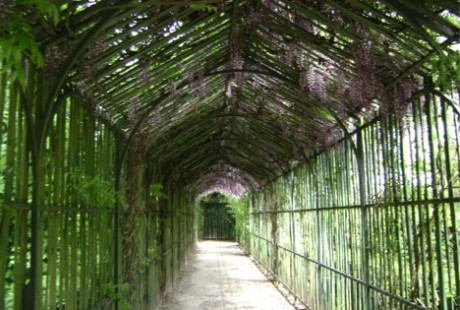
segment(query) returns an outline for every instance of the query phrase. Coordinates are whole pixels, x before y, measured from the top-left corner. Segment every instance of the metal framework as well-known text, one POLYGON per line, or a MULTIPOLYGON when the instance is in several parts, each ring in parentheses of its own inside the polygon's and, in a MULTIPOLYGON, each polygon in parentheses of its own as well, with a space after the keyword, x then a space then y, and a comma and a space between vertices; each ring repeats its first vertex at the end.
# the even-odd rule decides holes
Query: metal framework
POLYGON ((196 240, 198 220, 196 198, 217 191, 250 195, 251 215, 242 203, 235 211, 237 231, 259 259, 304 300, 321 310, 346 307, 357 309, 418 307, 452 309, 458 306, 459 286, 459 193, 459 125, 459 12, 456 0, 323 0, 199 0, 195 1, 123 0, 98 1, 0 0, 0 243, 0 309, 89 309, 154 308, 164 292, 172 287, 196 240))

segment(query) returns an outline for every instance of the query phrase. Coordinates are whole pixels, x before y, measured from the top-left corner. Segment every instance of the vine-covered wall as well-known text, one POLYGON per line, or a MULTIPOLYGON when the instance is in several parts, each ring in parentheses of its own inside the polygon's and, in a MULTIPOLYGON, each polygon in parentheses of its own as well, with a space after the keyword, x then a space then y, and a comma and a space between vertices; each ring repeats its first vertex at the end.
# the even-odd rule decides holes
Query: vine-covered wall
POLYGON ((460 292, 459 238, 460 230, 460 117, 458 107, 442 96, 427 94, 418 97, 408 108, 408 114, 403 117, 384 115, 351 135, 333 148, 322 153, 250 196, 250 251, 286 286, 302 300, 316 309, 458 309, 460 292))
POLYGON ((39 99, 46 89, 38 90, 31 86, 25 88, 18 83, 12 83, 5 71, 0 78, 0 264, 0 309, 153 309, 160 301, 162 296, 176 281, 181 267, 189 255, 196 238, 194 204, 189 196, 162 179, 157 168, 146 165, 140 141, 129 142, 125 158, 119 159, 127 141, 113 126, 109 126, 100 116, 96 117, 90 104, 78 97, 63 97, 55 110, 46 115, 44 103, 39 99), (43 141, 38 141, 39 132, 44 132, 43 141), (36 151, 40 142, 42 150, 36 151))

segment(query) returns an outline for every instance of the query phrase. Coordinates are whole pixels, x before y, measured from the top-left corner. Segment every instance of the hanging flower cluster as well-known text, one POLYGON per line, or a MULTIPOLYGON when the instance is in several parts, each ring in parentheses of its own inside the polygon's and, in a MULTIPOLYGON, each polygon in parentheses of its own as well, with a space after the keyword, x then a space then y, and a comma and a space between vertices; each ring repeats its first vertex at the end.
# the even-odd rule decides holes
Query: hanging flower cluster
POLYGON ((198 92, 200 97, 205 97, 206 83, 204 76, 204 70, 202 69, 198 71, 198 92))
POLYGON ((315 29, 313 25, 305 18, 298 15, 295 15, 294 20, 295 23, 301 28, 307 32, 313 34, 315 33, 315 29))
MULTIPOLYGON (((105 47, 105 42, 101 39, 94 42, 94 43, 88 50, 89 57, 86 57, 81 60, 78 68, 80 73, 81 79, 80 81, 81 83, 80 87, 84 88, 89 85, 92 79, 95 65, 102 57, 104 53, 105 47)), ((48 61, 50 69, 54 66, 59 66, 67 59, 63 59, 64 55, 66 57, 68 56, 61 53, 64 53, 61 48, 56 49, 53 47, 49 49, 50 60, 45 59, 45 65, 48 61), (52 64, 53 56, 55 57, 60 54, 59 59, 61 63, 52 64)))
POLYGON ((336 143, 341 137, 342 139, 342 132, 340 128, 339 128, 335 125, 331 125, 329 126, 325 126, 318 130, 317 135, 317 139, 321 146, 329 147, 336 143))
POLYGON ((135 126, 135 125, 138 121, 139 120, 138 113, 140 109, 140 103, 138 98, 135 98, 129 102, 128 103, 128 116, 127 114, 128 122, 132 125, 130 126, 135 126))
POLYGON ((265 14, 261 11, 257 11, 251 10, 248 16, 246 17, 245 22, 245 29, 246 33, 249 33, 254 30, 256 26, 264 20, 265 16, 265 14))
POLYGON ((228 0, 224 0, 220 2, 218 6, 220 11, 222 12, 226 10, 227 9, 229 5, 229 1, 228 0))
MULTIPOLYGON (((373 46, 371 42, 365 41, 356 48, 354 54, 355 70, 356 76, 352 79, 350 87, 350 99, 348 105, 350 111, 363 107, 369 106, 373 99, 379 99, 381 103, 381 112, 385 114, 393 112, 399 115, 403 115, 407 105, 406 100, 410 98, 418 86, 417 82, 411 78, 402 79, 390 89, 386 89, 385 82, 396 78, 396 73, 387 68, 378 75, 375 63, 376 63, 373 46)), ((384 64, 386 59, 379 58, 379 63, 384 64)))
POLYGON ((148 59, 144 58, 140 58, 139 61, 139 66, 141 69, 140 73, 139 74, 139 78, 141 82, 144 86, 148 86, 150 82, 150 68, 148 59))
POLYGON ((8 19, 13 13, 15 6, 15 1, 13 0, 0 0, 0 21, 2 21, 2 22, 8 19))
POLYGON ((240 196, 249 189, 256 189, 260 184, 251 176, 243 173, 238 169, 228 164, 221 162, 210 167, 207 174, 204 175, 198 183, 199 184, 197 189, 200 194, 204 192, 209 193, 216 191, 225 192, 236 197, 240 196))
MULTIPOLYGON (((236 51, 231 54, 230 61, 230 69, 237 70, 242 70, 244 65, 244 61, 239 51, 236 51)), ((242 87, 245 77, 243 72, 235 72, 235 80, 236 84, 238 87, 242 87)))
POLYGON ((202 69, 197 72, 189 71, 187 73, 187 79, 190 92, 194 93, 198 93, 199 96, 203 98, 205 96, 206 86, 206 81, 204 75, 204 70, 202 69))
POLYGON ((151 129, 156 129, 161 125, 162 119, 161 113, 158 111, 156 111, 147 121, 147 122, 151 129))
POLYGON ((90 48, 90 52, 91 58, 93 63, 98 61, 103 57, 105 49, 106 49, 106 44, 104 40, 100 39, 98 40, 96 40, 92 46, 90 48))
POLYGON ((261 2, 263 6, 264 6, 270 10, 277 13, 285 13, 285 9, 284 11, 275 1, 267 0, 262 0, 261 2))
POLYGON ((230 195, 237 198, 242 196, 247 190, 244 186, 238 183, 234 184, 227 183, 223 184, 222 183, 219 183, 215 184, 205 184, 201 186, 200 186, 196 189, 199 194, 198 197, 199 198, 215 192, 222 192, 230 195))
MULTIPOLYGON (((54 45, 47 48, 45 54, 45 71, 49 74, 53 74, 57 72, 65 62, 67 60, 68 56, 68 55, 64 49, 60 47, 54 45)), ((87 66, 86 70, 88 71, 91 69, 87 66)), ((89 76, 89 73, 85 74, 89 76)))
POLYGON ((170 94, 175 95, 179 94, 178 93, 175 81, 172 78, 168 80, 168 82, 169 90, 170 94))
POLYGON ((297 65, 300 68, 305 68, 304 59, 301 48, 295 43, 291 43, 287 45, 286 45, 283 50, 280 51, 277 55, 277 60, 284 63, 285 64, 290 67, 293 67, 297 65))
POLYGON ((325 66, 321 72, 313 68, 307 68, 302 70, 299 75, 299 85, 302 90, 308 91, 314 96, 324 103, 327 102, 328 95, 327 92, 327 88, 330 81, 326 74, 327 72, 325 66))
POLYGON ((226 89, 225 93, 227 97, 228 98, 232 98, 232 88, 231 83, 228 83, 226 89))
POLYGON ((194 79, 195 79, 194 75, 195 75, 193 71, 188 71, 187 74, 188 85, 191 92, 192 91, 194 90, 196 85, 194 79))
POLYGON ((409 100, 413 95, 419 87, 419 83, 412 77, 408 77, 401 80, 395 85, 391 88, 386 91, 381 95, 380 99, 382 103, 380 110, 381 114, 387 115, 393 113, 395 114, 397 118, 402 120, 406 114, 407 110, 409 106, 409 100))

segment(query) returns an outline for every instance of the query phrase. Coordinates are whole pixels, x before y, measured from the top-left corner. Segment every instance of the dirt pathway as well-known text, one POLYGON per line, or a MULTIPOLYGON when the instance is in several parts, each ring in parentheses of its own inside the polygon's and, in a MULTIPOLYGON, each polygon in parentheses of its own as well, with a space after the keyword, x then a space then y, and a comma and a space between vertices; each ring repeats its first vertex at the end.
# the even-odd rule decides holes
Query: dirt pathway
POLYGON ((171 295, 167 297, 160 309, 165 310, 193 310, 250 309, 277 310, 294 309, 269 281, 235 243, 231 242, 204 241, 197 244, 197 252, 189 263, 183 276, 171 295))

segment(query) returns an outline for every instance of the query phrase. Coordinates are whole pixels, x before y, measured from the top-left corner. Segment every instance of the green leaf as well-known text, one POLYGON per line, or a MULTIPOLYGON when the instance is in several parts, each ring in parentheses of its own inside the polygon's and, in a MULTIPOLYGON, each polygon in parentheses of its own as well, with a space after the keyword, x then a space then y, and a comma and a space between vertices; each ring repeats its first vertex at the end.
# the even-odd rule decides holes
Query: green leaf
POLYGON ((200 3, 198 4, 191 4, 190 7, 191 8, 195 10, 204 10, 208 12, 208 13, 215 12, 217 13, 218 12, 218 8, 216 6, 205 4, 200 3))
POLYGON ((151 185, 151 191, 152 196, 158 200, 160 198, 167 198, 167 197, 163 191, 163 185, 159 183, 155 183, 151 185))

